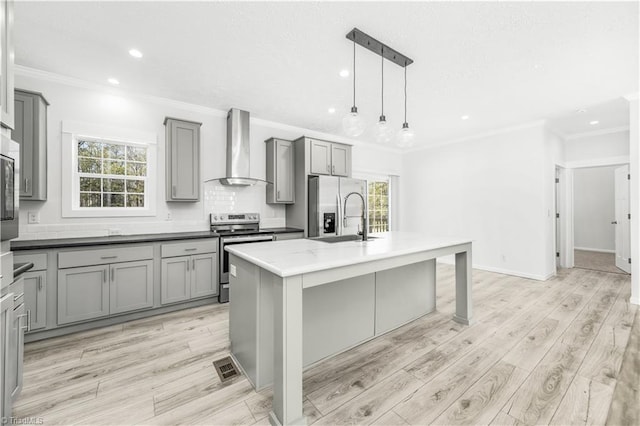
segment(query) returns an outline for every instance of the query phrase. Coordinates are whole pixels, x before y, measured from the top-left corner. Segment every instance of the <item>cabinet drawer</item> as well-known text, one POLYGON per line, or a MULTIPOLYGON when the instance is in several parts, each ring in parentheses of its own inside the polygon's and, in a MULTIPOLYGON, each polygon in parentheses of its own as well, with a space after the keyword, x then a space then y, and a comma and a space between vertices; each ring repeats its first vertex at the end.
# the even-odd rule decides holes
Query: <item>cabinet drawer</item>
POLYGON ((58 253, 58 266, 60 269, 72 267, 96 265, 132 261, 153 259, 153 246, 141 246, 139 247, 127 247, 64 252, 58 253))
POLYGON ((14 263, 33 263, 34 267, 29 271, 47 270, 47 253, 31 254, 19 254, 19 252, 14 252, 14 263))
POLYGON ((193 240, 189 242, 185 242, 165 244, 161 244, 161 257, 172 257, 189 255, 207 253, 212 253, 217 251, 218 243, 218 239, 210 239, 206 240, 193 240))

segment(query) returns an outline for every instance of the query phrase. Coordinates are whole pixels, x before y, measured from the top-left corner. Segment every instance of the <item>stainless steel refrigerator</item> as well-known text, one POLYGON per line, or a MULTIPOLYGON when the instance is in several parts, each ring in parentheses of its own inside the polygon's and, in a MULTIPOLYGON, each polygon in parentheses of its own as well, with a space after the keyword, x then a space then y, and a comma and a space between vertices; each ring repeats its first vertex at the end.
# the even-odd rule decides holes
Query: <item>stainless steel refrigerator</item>
POLYGON ((308 223, 309 227, 308 236, 314 237, 357 234, 362 231, 362 217, 367 211, 367 184, 366 180, 328 176, 310 176, 308 182, 309 195, 308 204, 308 223), (345 203, 347 196, 349 197, 345 211, 345 203))

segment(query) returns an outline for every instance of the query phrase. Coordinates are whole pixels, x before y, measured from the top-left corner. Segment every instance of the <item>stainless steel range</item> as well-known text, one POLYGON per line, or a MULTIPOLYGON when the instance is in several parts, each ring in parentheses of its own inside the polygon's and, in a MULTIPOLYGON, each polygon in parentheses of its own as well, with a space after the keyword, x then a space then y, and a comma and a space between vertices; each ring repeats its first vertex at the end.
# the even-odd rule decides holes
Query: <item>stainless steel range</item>
POLYGON ((241 244, 259 242, 272 241, 274 237, 273 232, 260 230, 260 215, 257 213, 210 213, 210 230, 220 235, 219 242, 219 303, 229 302, 229 254, 225 251, 225 247, 234 244, 241 244))

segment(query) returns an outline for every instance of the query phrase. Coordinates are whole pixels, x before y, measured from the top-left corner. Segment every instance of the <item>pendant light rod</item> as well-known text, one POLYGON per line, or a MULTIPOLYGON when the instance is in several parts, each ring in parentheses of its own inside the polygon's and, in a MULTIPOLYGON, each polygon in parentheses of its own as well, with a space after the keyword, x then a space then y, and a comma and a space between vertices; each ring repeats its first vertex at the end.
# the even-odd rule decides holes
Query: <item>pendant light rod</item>
POLYGON ((356 44, 354 40, 353 47, 353 98, 352 113, 355 107, 356 109, 356 44))
POLYGON ((408 123, 407 122, 407 70, 405 65, 404 70, 404 124, 408 123))
POLYGON ((381 119, 384 119, 384 69, 384 57, 385 56, 381 55, 381 119))
POLYGON ((409 65, 413 63, 413 60, 383 43, 354 27, 350 32, 346 34, 346 38, 371 51, 400 66, 405 68, 409 65))

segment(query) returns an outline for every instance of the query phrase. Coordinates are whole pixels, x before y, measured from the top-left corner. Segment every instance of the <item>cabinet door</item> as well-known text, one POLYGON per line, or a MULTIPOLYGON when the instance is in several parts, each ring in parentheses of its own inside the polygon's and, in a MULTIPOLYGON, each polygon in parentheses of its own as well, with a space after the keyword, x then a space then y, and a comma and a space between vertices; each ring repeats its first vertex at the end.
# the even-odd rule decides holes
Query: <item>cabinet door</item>
POLYGON ((0 105, 0 120, 2 127, 10 128, 14 128, 14 119, 13 115, 14 103, 14 58, 13 35, 13 30, 12 26, 14 21, 13 12, 13 0, 0 1, 0 41, 0 105))
POLYGON ((162 259, 161 294, 161 304, 167 304, 189 300, 190 296, 190 256, 180 256, 182 257, 166 258, 162 259))
POLYGON ((11 416, 11 393, 9 390, 9 382, 6 376, 9 371, 8 367, 9 359, 9 342, 11 334, 13 310, 14 308, 13 293, 10 293, 0 298, 0 388, 0 416, 3 418, 11 416))
POLYGON ((345 145, 337 144, 332 144, 331 150, 332 172, 333 175, 346 177, 350 176, 350 147, 345 145))
POLYGON ((150 308, 153 306, 153 260, 144 261, 120 263, 110 265, 110 313, 115 314, 139 309, 150 308))
POLYGON ((326 175, 331 174, 331 143, 328 142, 311 140, 310 145, 310 174, 321 174, 326 175))
POLYGON ((15 112, 14 129, 12 132, 12 139, 20 144, 20 197, 32 197, 33 181, 34 128, 34 98, 31 96, 26 96, 20 93, 15 93, 15 112))
POLYGON ((294 150, 292 142, 278 140, 276 143, 276 177, 275 181, 276 187, 276 201, 284 203, 294 203, 294 150))
POLYGON ((210 254, 192 255, 191 258, 191 298, 196 298, 200 297, 216 295, 218 291, 217 254, 215 253, 208 253, 210 254))
POLYGON ((199 198, 199 189, 200 173, 199 169, 200 159, 199 149, 200 141, 200 124, 170 119, 166 121, 167 129, 167 141, 168 187, 167 201, 197 201, 199 198))
POLYGON ((109 288, 108 275, 109 269, 107 265, 62 269, 58 271, 58 324, 62 324, 103 317, 109 314, 109 288))
POLYGON ((39 271, 35 272, 28 272, 24 274, 24 297, 26 309, 30 312, 31 322, 31 330, 35 330, 43 328, 46 326, 46 271, 39 271))
POLYGON ((23 378, 24 333, 26 326, 26 312, 25 305, 22 303, 13 310, 13 324, 11 332, 11 337, 9 347, 9 366, 7 379, 9 380, 9 391, 13 401, 18 397, 22 388, 23 378))

